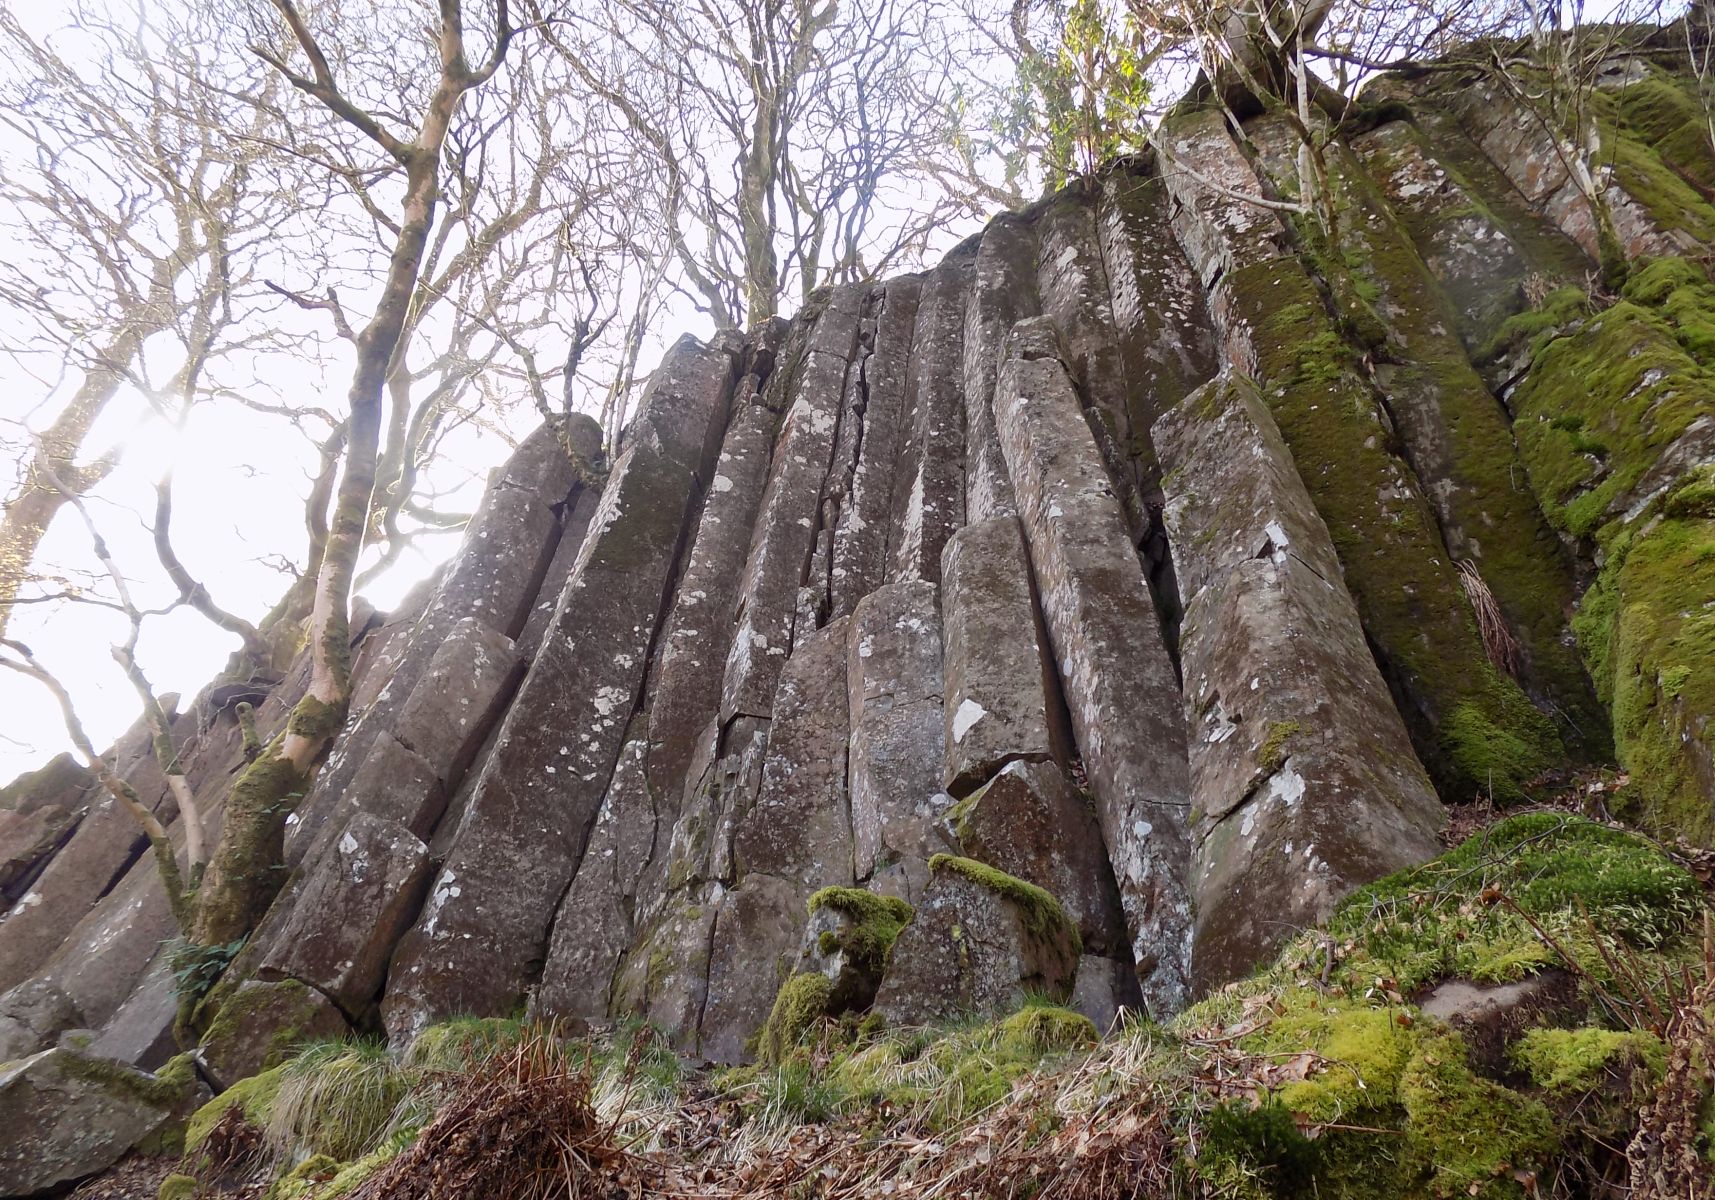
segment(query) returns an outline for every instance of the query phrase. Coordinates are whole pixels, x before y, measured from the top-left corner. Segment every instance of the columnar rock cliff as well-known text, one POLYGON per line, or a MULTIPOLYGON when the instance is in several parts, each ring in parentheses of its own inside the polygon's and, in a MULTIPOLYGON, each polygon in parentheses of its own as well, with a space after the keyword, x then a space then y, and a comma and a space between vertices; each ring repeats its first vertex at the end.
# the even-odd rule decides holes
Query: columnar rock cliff
MULTIPOLYGON (((639 1015, 704 1059, 743 1061, 789 977, 824 972, 836 1003, 910 1021, 1046 990, 1105 1023, 1122 1004, 1164 1015, 1248 969, 1358 886, 1435 854, 1448 803, 1519 797, 1545 772, 1618 760, 1637 820, 1697 840, 1715 837, 1715 290, 1694 260, 1715 233, 1715 160, 1705 139, 1666 136, 1693 119, 1680 84, 1638 61, 1603 98, 1609 194, 1633 266, 1619 295, 1588 294, 1600 251, 1588 209, 1543 134, 1504 96, 1457 82, 1382 81, 1326 150, 1334 228, 1292 215, 1298 148, 1285 123, 1187 107, 1160 128, 1155 151, 994 223, 924 274, 823 292, 789 323, 675 346, 654 374, 601 484, 579 483, 553 431, 533 435, 498 473, 456 558, 400 612, 356 621, 361 704, 290 822, 279 899, 212 997, 203 1065, 221 1083, 260 1066, 259 1042, 282 1031, 378 1030, 397 1043, 453 1015, 528 1013, 593 1024, 639 1015), (900 898, 914 915, 884 961, 865 960, 852 933, 868 909, 832 887, 900 898)), ((152 1067, 171 1049, 174 987, 160 947, 172 923, 139 834, 83 774, 62 762, 6 791, 0 1019, 10 1058, 87 1025, 103 1053, 152 1067)), ((215 796, 242 754, 219 688, 178 718, 194 785, 215 796)), ((137 732, 113 751, 164 815, 172 804, 137 732)), ((272 687, 259 709, 265 735, 303 687, 301 671, 272 687)), ((594 454, 598 431, 577 421, 565 432, 594 454)))

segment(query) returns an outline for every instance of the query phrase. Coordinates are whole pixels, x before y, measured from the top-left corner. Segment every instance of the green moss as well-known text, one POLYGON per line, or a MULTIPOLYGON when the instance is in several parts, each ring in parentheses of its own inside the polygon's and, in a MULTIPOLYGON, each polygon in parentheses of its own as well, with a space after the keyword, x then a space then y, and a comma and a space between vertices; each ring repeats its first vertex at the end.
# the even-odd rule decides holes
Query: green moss
MULTIPOLYGON (((1315 504, 1329 528, 1349 586, 1384 670, 1409 702, 1401 707, 1421 759, 1449 795, 1472 795, 1492 787, 1498 795, 1516 795, 1525 781, 1566 757, 1552 723, 1530 705, 1515 682, 1498 674, 1489 661, 1438 526, 1406 467, 1391 450, 1395 436, 1384 422, 1374 393, 1358 372, 1356 355, 1331 327, 1320 297, 1296 260, 1276 260, 1235 271, 1225 278, 1233 321, 1250 331, 1260 384, 1315 504), (1469 706, 1487 727, 1510 737, 1519 751, 1506 757, 1507 775, 1489 778, 1497 763, 1481 744, 1465 737, 1445 738, 1440 727, 1460 706, 1469 706)), ((1540 547, 1518 558, 1518 578, 1531 579, 1540 547)), ((1547 603, 1545 622, 1560 619, 1547 603)), ((1535 578, 1552 580, 1553 567, 1535 578)))
POLYGON ((1559 729, 1535 711, 1511 679, 1497 673, 1484 683, 1485 697, 1467 702, 1457 718, 1463 728, 1444 732, 1445 754, 1476 779, 1498 778, 1503 796, 1542 768, 1561 737, 1577 757, 1605 761, 1612 757, 1603 714, 1576 652, 1565 635, 1576 591, 1570 562, 1528 491, 1506 412, 1477 374, 1454 332, 1457 318, 1398 216, 1349 153, 1336 147, 1327 157, 1339 215, 1338 234, 1350 272, 1373 288, 1380 300, 1371 310, 1386 332, 1376 354, 1388 364, 1375 373, 1406 455, 1450 555, 1476 565, 1523 653, 1516 669, 1530 695, 1545 698, 1543 709, 1565 719, 1559 729), (1496 755, 1490 742, 1469 737, 1472 725, 1498 727, 1508 752, 1496 755))
POLYGON ((1303 1134, 1290 1108, 1271 1097, 1254 1106, 1232 1100, 1216 1105, 1204 1119, 1196 1163, 1198 1174, 1221 1192, 1242 1195, 1258 1194, 1285 1199, 1318 1194, 1317 1181, 1324 1165, 1320 1145, 1303 1134))
POLYGON ((310 739, 331 738, 343 728, 347 714, 346 705, 325 703, 313 696, 304 695, 292 709, 286 727, 291 734, 310 739))
POLYGON ((281 1085, 283 1068, 276 1067, 240 1081, 202 1107, 191 1117, 185 1136, 185 1151, 192 1155, 199 1150, 216 1123, 232 1108, 238 1108, 248 1123, 260 1129, 267 1123, 272 1106, 281 1085))
MULTIPOLYGON (((1684 945, 1701 912, 1701 890, 1695 879, 1641 837, 1562 813, 1529 813, 1499 823, 1428 864, 1392 875, 1351 895, 1327 922, 1327 937, 1341 951, 1329 974, 1337 985, 1363 992, 1385 977, 1399 994, 1409 994, 1450 976, 1491 983, 1516 981, 1557 963, 1559 951, 1543 942, 1536 929, 1546 930, 1595 979, 1609 979, 1611 970, 1594 938, 1619 939, 1640 954, 1664 954, 1684 945)), ((1293 942, 1282 952, 1279 963, 1317 977, 1326 969, 1327 939, 1317 938, 1293 942)))
MULTIPOLYGON (((831 887, 815 892, 808 901, 808 911, 812 914, 824 909, 839 913, 848 923, 838 932, 824 930, 818 941, 818 949, 825 955, 846 953, 857 974, 876 979, 884 969, 893 944, 902 928, 913 918, 914 908, 899 897, 883 896, 859 888, 831 887)), ((833 1012, 868 998, 832 996, 833 1012)))
POLYGON ((290 1058, 309 1036, 304 1025, 320 1011, 308 985, 289 979, 246 988, 239 987, 229 992, 209 1023, 202 1039, 202 1045, 217 1045, 226 1041, 240 1039, 255 1031, 246 1028, 259 1019, 271 1026, 262 1063, 264 1069, 276 1066, 290 1058))
POLYGON ((406 1066, 432 1071, 460 1071, 487 1057, 516 1045, 526 1031, 526 1023, 520 1018, 456 1017, 425 1028, 411 1044, 404 1057, 406 1066))
POLYGON ((322 1186, 334 1178, 343 1164, 339 1160, 324 1154, 313 1154, 273 1182, 263 1200, 309 1200, 319 1194, 322 1186))
POLYGON ((1522 348, 1529 348, 1532 355, 1569 328, 1593 315, 1595 307, 1583 287, 1567 286, 1550 291, 1538 306, 1515 314, 1499 325, 1490 336, 1473 351, 1473 358, 1478 362, 1491 362, 1522 348))
POLYGON ((1259 769, 1266 773, 1275 771, 1283 764, 1287 756, 1285 748, 1287 741, 1302 731, 1302 724, 1295 720, 1271 722, 1264 741, 1257 753, 1257 761, 1259 769))
POLYGON ((1685 481, 1672 490, 1663 501, 1662 512, 1664 516, 1678 518, 1715 518, 1715 466, 1706 466, 1697 470, 1685 481))
POLYGON ((157 1193, 157 1200, 193 1200, 199 1189, 198 1181, 192 1176, 181 1174, 172 1174, 163 1179, 157 1193))
POLYGON ((1482 1196, 1523 1196, 1524 1190, 1511 1173, 1539 1168, 1559 1143, 1554 1118, 1542 1103, 1471 1072, 1465 1046, 1457 1033, 1438 1030, 1420 1037, 1398 1084, 1398 1098, 1405 1111, 1408 1143, 1430 1177, 1430 1194, 1443 1197, 1482 1196))
MULTIPOLYGON (((1596 119, 1602 138, 1601 161, 1612 166, 1614 179, 1646 212, 1655 224, 1664 230, 1685 232, 1704 244, 1715 241, 1715 208, 1662 157, 1655 147, 1635 137, 1610 115, 1596 119)), ((1598 113, 1605 106, 1598 103, 1598 113)), ((1606 98, 1597 93, 1598 101, 1606 98)))
POLYGON ((780 988, 769 1016, 758 1037, 757 1056, 760 1062, 772 1065, 783 1063, 811 1029, 815 1028, 827 1014, 833 986, 828 978, 818 973, 805 972, 793 976, 780 988))
POLYGON ((315 1200, 336 1200, 351 1194, 384 1168, 406 1148, 409 1142, 395 1141, 359 1159, 342 1167, 316 1196, 315 1200))
POLYGON ((1513 1061, 1539 1087, 1554 1093, 1587 1092, 1606 1084, 1615 1067, 1641 1065, 1649 1079, 1659 1079, 1666 1070, 1666 1047, 1659 1037, 1646 1031, 1630 1030, 1537 1028, 1527 1031, 1508 1051, 1513 1061))
POLYGON ((167 1113, 169 1119, 135 1147, 139 1152, 148 1155, 176 1155, 182 1152, 185 1132, 183 1114, 195 1094, 196 1078, 188 1055, 181 1055, 170 1061, 156 1074, 145 1073, 113 1060, 72 1052, 61 1055, 61 1068, 66 1075, 93 1083, 109 1093, 129 1097, 151 1108, 167 1113))
POLYGON ((1076 926, 1067 915, 1057 899, 1045 890, 976 860, 948 854, 938 854, 931 857, 929 867, 931 872, 945 870, 959 875, 973 883, 1003 897, 1015 905, 1023 917, 1027 931, 1046 942, 1068 944, 1074 955, 1082 954, 1082 942, 1076 926))
POLYGON ((1032 1004, 1003 1019, 999 1027, 1001 1048, 1016 1056, 1038 1058, 1051 1053, 1059 1053, 1095 1044, 1099 1039, 1099 1034, 1093 1022, 1083 1015, 1062 1007, 1045 1004, 1032 1004))

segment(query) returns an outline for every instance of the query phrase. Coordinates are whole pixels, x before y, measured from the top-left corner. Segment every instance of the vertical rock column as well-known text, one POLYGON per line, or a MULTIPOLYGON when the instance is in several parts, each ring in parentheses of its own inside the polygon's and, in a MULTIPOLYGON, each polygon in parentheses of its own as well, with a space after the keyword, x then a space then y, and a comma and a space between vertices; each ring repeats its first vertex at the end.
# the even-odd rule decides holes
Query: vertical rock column
POLYGON ((1436 855, 1443 812, 1369 652, 1331 541, 1267 408, 1248 381, 1230 374, 1201 388, 1154 426, 1167 495, 1166 520, 1186 607, 1180 644, 1192 783, 1194 978, 1202 990, 1241 976, 1299 930, 1320 922, 1351 889, 1436 855))
POLYGON ((861 363, 859 385, 864 393, 864 428, 848 496, 835 524, 830 575, 830 618, 848 617, 862 597, 881 583, 886 575, 894 491, 910 405, 910 361, 922 283, 918 277, 909 276, 889 281, 880 291, 873 350, 861 363))
POLYGON ((707 478, 728 410, 735 358, 726 348, 705 348, 688 337, 673 348, 651 383, 543 643, 509 712, 453 838, 452 848, 419 919, 395 953, 382 1012, 391 1038, 405 1041, 429 1022, 459 1013, 507 1011, 515 1007, 543 958, 549 921, 577 866, 641 688, 664 597, 700 478, 707 478))
POLYGON ((1020 323, 1011 335, 996 406, 999 433, 1019 505, 1052 649, 1118 884, 1144 999, 1153 1013, 1166 1016, 1182 1007, 1189 996, 1190 911, 1187 887, 1189 782, 1178 681, 1117 500, 1062 360, 1053 323, 1040 318, 1020 323))
POLYGON ((1025 218, 1009 213, 995 218, 981 235, 966 303, 963 339, 963 385, 965 412, 965 499, 967 519, 974 524, 996 516, 1016 514, 1016 503, 995 428, 993 402, 1007 336, 1013 324, 1040 311, 1035 283, 1038 251, 1034 228, 1025 218))
POLYGON ((1233 369, 1256 380, 1319 512, 1329 529, 1362 621, 1423 760, 1450 793, 1468 795, 1484 790, 1515 792, 1520 784, 1565 757, 1554 728, 1514 681, 1493 666, 1430 506, 1408 463, 1392 452, 1397 436, 1359 356, 1330 318, 1322 294, 1289 246, 1289 234, 1273 211, 1243 199, 1261 194, 1262 185, 1218 113, 1202 111, 1169 120, 1159 132, 1176 234, 1209 290, 1211 311, 1233 369))
POLYGON ((769 381, 764 396, 771 406, 785 411, 740 588, 739 613, 725 667, 721 711, 723 724, 739 714, 767 718, 782 667, 790 654, 800 587, 805 583, 816 542, 822 492, 836 440, 847 375, 856 354, 865 289, 835 288, 822 312, 769 381))
POLYGON ((850 798, 856 877, 879 891, 915 901, 928 877, 928 859, 935 853, 952 848, 939 833, 940 819, 952 800, 942 789, 942 642, 938 589, 924 580, 884 585, 860 602, 852 618, 847 669, 851 728, 849 750, 850 798))
POLYGON ((731 640, 746 555, 767 474, 778 415, 761 401, 754 376, 740 382, 736 404, 660 644, 649 712, 625 746, 573 883, 556 915, 546 965, 533 1005, 541 1015, 598 1022, 609 1016, 618 965, 637 938, 639 922, 660 905, 665 892, 669 841, 680 815, 681 799, 698 757, 712 753, 718 740, 721 680, 731 640))
POLYGON ((887 583, 919 579, 937 581, 943 544, 965 520, 963 358, 965 292, 973 266, 969 254, 958 250, 926 277, 918 306, 911 358, 910 419, 895 481, 890 534, 891 563, 887 583))

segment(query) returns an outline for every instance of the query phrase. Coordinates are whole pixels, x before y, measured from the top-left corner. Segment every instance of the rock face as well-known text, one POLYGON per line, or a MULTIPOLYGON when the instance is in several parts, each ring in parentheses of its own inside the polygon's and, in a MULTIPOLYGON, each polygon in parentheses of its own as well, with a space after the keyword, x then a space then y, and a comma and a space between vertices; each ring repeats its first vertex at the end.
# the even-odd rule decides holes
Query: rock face
POLYGON ((1192 886, 1199 917, 1194 959, 1200 986, 1222 984, 1268 956, 1296 930, 1318 923, 1356 886, 1435 855, 1443 811, 1371 658, 1330 537, 1261 398, 1243 377, 1224 377, 1196 391, 1155 425, 1155 440, 1165 471, 1166 519, 1185 610, 1180 643, 1192 784, 1192 886))
MULTIPOLYGON (((1616 163, 1604 180, 1622 246, 1599 245, 1587 199, 1509 101, 1428 77, 1373 81, 1380 104, 1324 148, 1338 224, 1325 247, 1256 197, 1291 194, 1299 149, 1278 119, 1182 106, 1156 132, 1156 149, 990 226, 923 274, 820 291, 795 319, 672 348, 602 471, 583 478, 560 448, 565 436, 596 458, 602 435, 587 419, 532 435, 497 474, 456 556, 411 602, 356 629, 357 714, 292 815, 286 888, 229 971, 203 1057, 223 1081, 266 1062, 287 1035, 352 1030, 404 1043, 431 1021, 523 1011, 584 1026, 646 1018, 688 1056, 742 1062, 786 979, 816 973, 849 1006, 904 1021, 1007 1006, 1031 989, 1069 998, 1103 1028, 1125 1007, 1163 1017, 1251 966, 1358 886, 1434 854, 1445 801, 1517 797, 1566 764, 1618 762, 1644 819, 1695 840, 1715 842, 1715 392, 1715 284, 1677 248, 1715 238, 1700 140, 1657 137, 1680 82, 1642 65, 1621 80, 1600 132, 1616 163), (1618 292, 1591 299, 1581 285, 1600 268, 1618 292), (853 915, 892 912, 880 941, 853 915)), ((0 1034, 22 1055, 81 1025, 126 1061, 158 1063, 172 1042, 171 917, 136 829, 81 769, 63 761, 0 791, 0 990, 0 1034)), ((242 749, 212 690, 181 715, 186 761, 213 823, 242 749)), ((171 826, 173 803, 137 729, 110 751, 119 770, 171 826)), ((301 662, 257 706, 267 737, 305 685, 301 662)))
POLYGON ((73 1182, 109 1166, 130 1148, 146 1143, 167 1125, 188 1115, 195 1100, 194 1078, 164 1079, 58 1047, 0 1068, 0 1195, 29 1196, 73 1182))

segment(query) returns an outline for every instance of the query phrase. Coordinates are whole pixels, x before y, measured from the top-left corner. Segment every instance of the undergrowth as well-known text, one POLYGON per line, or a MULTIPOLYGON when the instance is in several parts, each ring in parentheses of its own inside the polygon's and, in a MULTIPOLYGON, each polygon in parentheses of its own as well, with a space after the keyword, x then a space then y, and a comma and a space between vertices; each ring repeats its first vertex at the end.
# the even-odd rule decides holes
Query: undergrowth
MULTIPOLYGON (((1436 860, 1356 892, 1322 928, 1302 934, 1262 971, 1203 1000, 1166 1026, 1135 1017, 1102 1042, 1086 1018, 1037 998, 1005 1017, 896 1029, 851 1014, 811 1019, 764 1064, 703 1074, 683 1066, 660 1034, 643 1026, 584 1041, 512 1022, 458 1022, 429 1031, 403 1056, 366 1044, 323 1044, 232 1090, 198 1115, 198 1127, 253 1125, 256 1159, 277 1200, 475 1195, 637 1195, 853 1198, 883 1196, 1332 1198, 1703 1197, 1714 1173, 1715 935, 1700 885, 1645 838, 1561 812, 1531 812, 1496 823, 1436 860), (1445 980, 1486 987, 1538 977, 1561 979, 1559 1006, 1528 1014, 1500 1032, 1428 1016, 1422 1006, 1445 980)), ((186 1169, 199 1172, 195 1139, 186 1169)))

